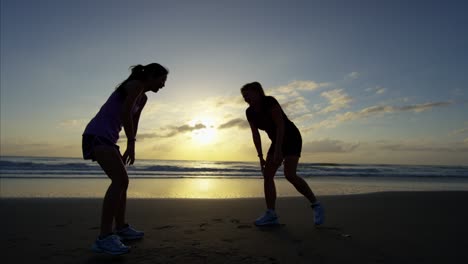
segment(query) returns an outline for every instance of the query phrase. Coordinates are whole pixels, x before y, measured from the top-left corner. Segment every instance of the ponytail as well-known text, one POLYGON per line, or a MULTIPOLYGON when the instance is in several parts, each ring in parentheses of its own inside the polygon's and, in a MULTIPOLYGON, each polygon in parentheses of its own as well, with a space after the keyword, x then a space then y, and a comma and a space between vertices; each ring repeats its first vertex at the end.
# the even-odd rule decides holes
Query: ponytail
POLYGON ((117 86, 116 90, 117 92, 125 95, 126 93, 124 87, 124 85, 128 82, 132 80, 138 80, 145 81, 147 80, 151 77, 157 78, 168 74, 169 72, 166 68, 161 65, 157 63, 152 63, 145 66, 144 66, 140 64, 132 66, 128 69, 131 69, 131 73, 129 77, 117 86))

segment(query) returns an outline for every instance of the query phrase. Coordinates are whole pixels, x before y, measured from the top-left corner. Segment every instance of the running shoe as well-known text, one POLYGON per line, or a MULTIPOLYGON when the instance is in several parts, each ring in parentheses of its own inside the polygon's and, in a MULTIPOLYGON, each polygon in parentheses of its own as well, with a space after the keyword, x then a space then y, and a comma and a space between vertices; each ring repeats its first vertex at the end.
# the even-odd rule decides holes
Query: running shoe
POLYGON ((324 209, 320 202, 317 202, 311 205, 311 206, 313 210, 314 214, 314 221, 315 225, 322 225, 324 222, 324 209))
POLYGON ((122 228, 120 229, 115 231, 115 232, 121 239, 122 240, 133 240, 140 239, 144 237, 144 232, 136 230, 136 229, 131 226, 127 224, 122 228))
POLYGON ((119 255, 124 254, 129 252, 130 248, 122 243, 119 237, 119 236, 113 234, 101 239, 96 239, 96 240, 92 246, 92 250, 95 252, 100 253, 105 253, 113 255, 119 255))
POLYGON ((267 210, 264 215, 260 217, 255 221, 255 225, 258 226, 277 225, 279 224, 278 218, 274 210, 267 210))

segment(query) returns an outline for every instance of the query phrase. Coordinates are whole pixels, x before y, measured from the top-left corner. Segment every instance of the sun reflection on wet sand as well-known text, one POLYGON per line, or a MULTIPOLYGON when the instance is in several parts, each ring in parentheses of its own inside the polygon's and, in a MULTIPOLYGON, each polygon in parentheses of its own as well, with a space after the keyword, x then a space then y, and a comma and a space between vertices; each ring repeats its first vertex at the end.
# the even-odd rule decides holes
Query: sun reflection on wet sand
MULTIPOLYGON (((259 178, 240 179, 204 178, 179 178, 175 179, 162 178, 158 179, 130 179, 128 198, 186 198, 209 199, 246 198, 263 197, 263 180, 259 178)), ((330 177, 332 178, 323 178, 305 179, 316 195, 335 195, 365 193, 387 191, 401 191, 468 190, 468 180, 461 179, 440 181, 413 179, 371 179, 330 177)), ((0 197, 4 198, 13 197, 96 198, 103 198, 110 182, 108 179, 0 179, 0 197)), ((301 196, 285 178, 279 178, 275 180, 278 197, 295 196, 301 196)))

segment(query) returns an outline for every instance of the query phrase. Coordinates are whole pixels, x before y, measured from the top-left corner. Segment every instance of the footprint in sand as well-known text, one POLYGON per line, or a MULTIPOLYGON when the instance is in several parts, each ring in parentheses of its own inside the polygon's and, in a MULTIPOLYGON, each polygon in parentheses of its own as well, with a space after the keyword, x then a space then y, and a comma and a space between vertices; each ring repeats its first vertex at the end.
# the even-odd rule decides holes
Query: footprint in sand
POLYGON ((350 238, 352 237, 351 234, 343 233, 343 230, 341 228, 333 227, 327 227, 321 226, 323 227, 317 227, 318 230, 327 230, 332 232, 338 235, 342 238, 350 238))
POLYGON ((202 223, 198 226, 201 228, 203 228, 209 226, 209 224, 207 223, 202 223))
POLYGON ((175 226, 169 225, 164 225, 166 226, 154 227, 153 230, 157 230, 168 229, 175 228, 175 226))
POLYGON ((184 234, 193 234, 196 232, 193 230, 186 230, 185 229, 184 234))
POLYGON ((271 264, 275 264, 279 263, 279 261, 272 257, 268 257, 268 260, 271 261, 271 264))

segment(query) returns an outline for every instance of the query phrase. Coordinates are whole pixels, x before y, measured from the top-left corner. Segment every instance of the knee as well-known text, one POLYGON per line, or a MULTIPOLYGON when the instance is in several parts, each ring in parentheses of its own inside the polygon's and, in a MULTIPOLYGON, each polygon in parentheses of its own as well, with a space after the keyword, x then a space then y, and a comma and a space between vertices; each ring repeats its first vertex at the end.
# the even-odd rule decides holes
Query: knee
POLYGON ((291 183, 295 183, 296 182, 298 177, 296 173, 292 173, 290 172, 284 171, 285 178, 291 183))
POLYGON ((129 184, 129 180, 127 175, 126 177, 120 177, 122 178, 112 180, 112 185, 116 188, 120 189, 121 190, 127 190, 129 184))

